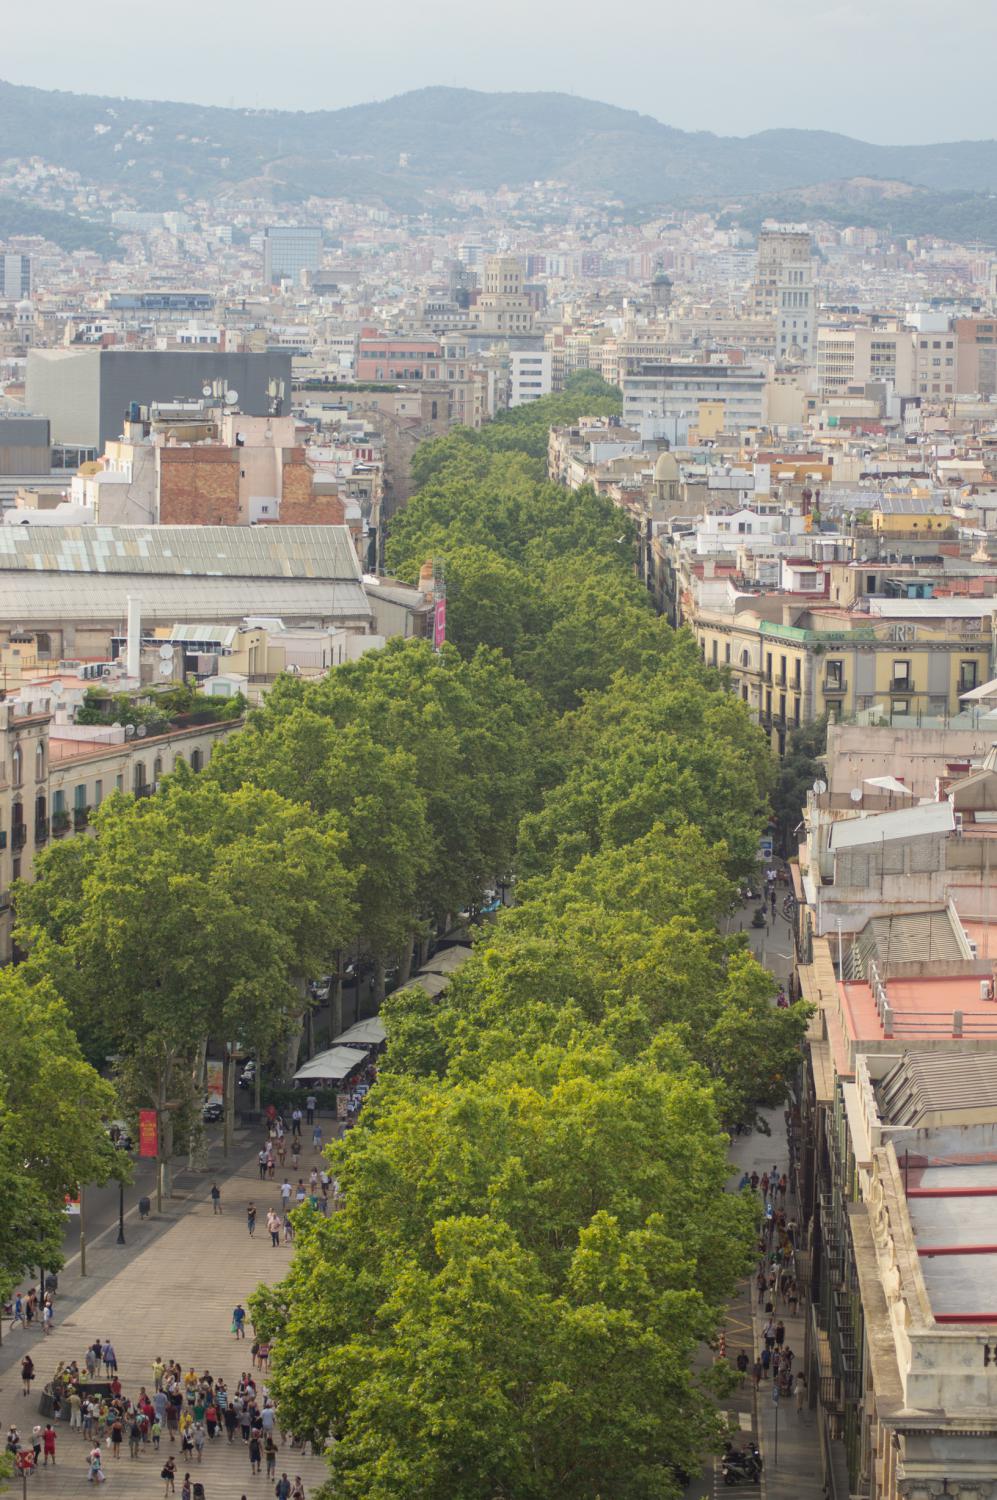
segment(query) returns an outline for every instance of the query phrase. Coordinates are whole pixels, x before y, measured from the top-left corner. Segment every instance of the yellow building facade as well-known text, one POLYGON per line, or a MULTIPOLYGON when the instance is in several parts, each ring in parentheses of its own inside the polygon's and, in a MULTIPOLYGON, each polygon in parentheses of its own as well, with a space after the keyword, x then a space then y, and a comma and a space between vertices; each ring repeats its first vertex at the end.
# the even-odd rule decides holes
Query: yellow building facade
POLYGON ((961 711, 960 695, 990 679, 992 618, 981 602, 980 615, 897 619, 847 615, 830 610, 794 610, 794 623, 767 620, 750 608, 722 617, 704 612, 691 622, 705 663, 729 670, 732 689, 748 704, 756 721, 770 733, 774 750, 783 754, 790 731, 825 714, 839 720, 862 714, 903 723, 949 718, 961 711))

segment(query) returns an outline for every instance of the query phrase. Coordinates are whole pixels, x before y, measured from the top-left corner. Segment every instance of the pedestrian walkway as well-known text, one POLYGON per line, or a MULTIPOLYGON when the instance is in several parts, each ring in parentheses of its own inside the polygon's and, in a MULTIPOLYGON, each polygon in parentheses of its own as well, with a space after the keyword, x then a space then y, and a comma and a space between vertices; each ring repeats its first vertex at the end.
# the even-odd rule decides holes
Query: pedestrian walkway
MULTIPOLYGON (((767 1500, 824 1500, 824 1487, 821 1477, 815 1418, 807 1403, 798 1415, 794 1398, 783 1398, 777 1406, 773 1400, 774 1382, 770 1376, 761 1380, 755 1401, 755 1433, 764 1460, 763 1493, 767 1500)), ((761 1112, 772 1134, 757 1132, 733 1139, 730 1154, 733 1169, 729 1187, 736 1191, 743 1172, 769 1173, 775 1164, 781 1173, 789 1168, 784 1118, 781 1110, 761 1112)), ((744 1318, 743 1298, 737 1301, 741 1334, 736 1344, 728 1332, 728 1356, 732 1361, 742 1343, 744 1327, 750 1318, 752 1346, 750 1352, 752 1364, 763 1346, 762 1331, 768 1317, 756 1294, 751 1296, 749 1319, 744 1318)), ((785 1326, 785 1345, 794 1351, 793 1373, 802 1368, 806 1334, 802 1309, 792 1316, 776 1291, 774 1314, 785 1326)), ((787 1214, 795 1206, 787 1195, 787 1214)))
MULTIPOLYGON (((231 1309, 261 1282, 273 1283, 284 1274, 291 1258, 291 1247, 272 1248, 264 1223, 267 1210, 280 1204, 279 1183, 259 1183, 254 1157, 225 1178, 202 1174, 179 1218, 144 1246, 128 1253, 128 1259, 112 1274, 103 1276, 90 1297, 62 1313, 63 1299, 57 1299, 55 1331, 47 1337, 17 1329, 5 1334, 4 1353, 18 1361, 29 1350, 38 1370, 35 1392, 25 1400, 15 1368, 8 1367, 0 1385, 0 1419, 5 1429, 14 1422, 24 1440, 39 1421, 38 1394, 60 1360, 83 1362, 84 1351, 97 1336, 110 1339, 116 1351, 124 1393, 133 1398, 143 1384, 152 1390, 152 1364, 158 1355, 222 1378, 233 1390, 241 1372, 250 1368, 251 1335, 239 1342, 231 1334, 231 1309), (255 1238, 248 1237, 245 1208, 251 1199, 259 1208, 255 1238), (213 1214, 208 1190, 215 1179, 222 1191, 222 1215, 213 1214)), ((273 1482, 251 1475, 245 1445, 219 1437, 205 1447, 203 1464, 182 1465, 176 1445, 178 1497, 185 1468, 205 1486, 205 1500, 229 1500, 273 1494, 273 1482)), ((41 1469, 29 1480, 29 1493, 38 1500, 93 1493, 85 1472, 89 1446, 62 1421, 57 1424, 57 1468, 41 1469)), ((159 1472, 171 1446, 165 1436, 159 1456, 150 1447, 138 1461, 125 1456, 115 1462, 107 1449, 103 1493, 125 1497, 163 1496, 164 1485, 159 1472)), ((328 1475, 323 1459, 286 1445, 279 1450, 276 1474, 301 1475, 309 1497, 328 1475)), ((99 1267, 112 1249, 94 1254, 99 1267)))

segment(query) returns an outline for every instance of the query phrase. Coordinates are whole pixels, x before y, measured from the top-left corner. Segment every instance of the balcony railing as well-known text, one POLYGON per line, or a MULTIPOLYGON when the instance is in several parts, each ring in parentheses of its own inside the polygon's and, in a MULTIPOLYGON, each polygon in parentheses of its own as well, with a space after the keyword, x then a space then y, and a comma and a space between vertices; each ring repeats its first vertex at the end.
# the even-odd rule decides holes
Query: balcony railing
POLYGON ((47 820, 43 819, 36 819, 34 827, 34 834, 35 844, 40 846, 46 843, 49 837, 49 825, 47 820))
POLYGON ((19 824, 15 824, 12 829, 12 844, 15 849, 20 849, 24 847, 27 841, 27 825, 23 823, 19 824))
POLYGON ((844 694, 847 689, 847 680, 842 676, 841 678, 826 678, 822 685, 822 689, 825 695, 831 695, 844 694))
POLYGON ((55 837, 59 837, 70 831, 71 821, 70 813, 66 811, 59 811, 52 814, 52 832, 55 837))
POLYGON ((73 815, 74 828, 79 831, 88 825, 90 817, 90 808, 86 806, 74 808, 73 815))

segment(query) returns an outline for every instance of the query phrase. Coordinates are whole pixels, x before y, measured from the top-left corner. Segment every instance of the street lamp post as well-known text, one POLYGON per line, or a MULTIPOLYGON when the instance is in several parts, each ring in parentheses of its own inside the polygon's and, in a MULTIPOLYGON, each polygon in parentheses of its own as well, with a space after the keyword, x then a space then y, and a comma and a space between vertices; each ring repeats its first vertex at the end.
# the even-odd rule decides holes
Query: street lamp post
POLYGON ((118 1229, 117 1244, 122 1246, 126 1244, 124 1229, 124 1187, 123 1178, 119 1178, 119 1222, 118 1229))

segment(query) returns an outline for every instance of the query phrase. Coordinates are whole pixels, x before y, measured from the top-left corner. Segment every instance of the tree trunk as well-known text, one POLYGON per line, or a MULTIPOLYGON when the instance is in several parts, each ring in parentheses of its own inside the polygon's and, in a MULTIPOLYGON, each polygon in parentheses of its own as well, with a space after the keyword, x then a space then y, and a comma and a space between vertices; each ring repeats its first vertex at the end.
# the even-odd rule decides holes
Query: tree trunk
POLYGON ((294 981, 302 1000, 300 1012, 291 1019, 291 1033, 288 1040, 284 1073, 285 1081, 290 1082, 297 1068, 304 1028, 305 1018, 310 1002, 310 998, 307 991, 307 981, 299 977, 294 981))
POLYGON ((223 1080, 223 1156, 228 1159, 232 1145, 234 1124, 235 1068, 236 1064, 231 1045, 227 1043, 225 1048, 223 1080))
MULTIPOLYGON (((372 997, 375 1003, 378 1010, 385 997, 385 976, 384 971, 385 967, 383 959, 379 955, 374 961, 373 992, 372 997)), ((358 990, 358 1012, 357 1019, 359 1019, 359 987, 358 990)))
POLYGON ((403 948, 399 969, 399 978, 398 987, 402 988, 409 982, 413 969, 416 946, 420 943, 415 933, 409 935, 403 948))

